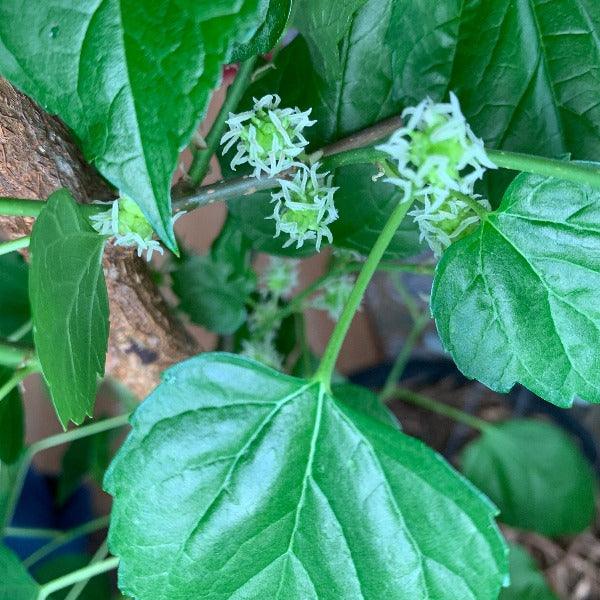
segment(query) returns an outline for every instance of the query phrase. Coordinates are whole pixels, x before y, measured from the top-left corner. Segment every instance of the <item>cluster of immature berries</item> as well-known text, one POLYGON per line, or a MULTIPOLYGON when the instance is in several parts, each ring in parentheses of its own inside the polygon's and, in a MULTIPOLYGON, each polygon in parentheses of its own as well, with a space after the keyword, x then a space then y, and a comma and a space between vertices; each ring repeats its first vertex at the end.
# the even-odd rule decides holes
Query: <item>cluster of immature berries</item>
MULTIPOLYGON (((484 210, 490 210, 490 203, 474 194, 474 185, 483 175, 486 168, 496 168, 487 156, 482 141, 473 134, 462 113, 456 96, 450 92, 450 103, 435 103, 428 99, 403 111, 404 126, 394 132, 388 141, 377 148, 389 155, 386 172, 391 174, 382 181, 398 187, 401 193, 401 202, 415 201, 410 214, 418 226, 420 235, 438 257, 453 242, 472 231, 480 218, 473 208, 475 202, 484 210)), ((305 149, 308 144, 303 131, 317 122, 309 119, 310 110, 302 111, 297 108, 280 108, 281 98, 275 94, 254 100, 253 110, 229 115, 228 128, 221 141, 224 154, 235 146, 236 153, 231 161, 231 168, 247 164, 253 169, 252 176, 274 178, 286 171, 287 177, 279 178, 280 189, 271 195, 274 209, 269 219, 274 220, 274 236, 287 235, 284 247, 295 243, 298 248, 310 239, 320 249, 323 238, 332 243, 333 237, 329 226, 339 217, 333 197, 338 188, 332 186, 332 174, 319 171, 320 163, 311 163, 305 149)), ((152 229, 135 203, 121 197, 109 210, 92 217, 92 224, 101 234, 115 236, 117 245, 136 246, 140 255, 145 251, 149 260, 154 250, 163 251, 154 239, 152 229)))

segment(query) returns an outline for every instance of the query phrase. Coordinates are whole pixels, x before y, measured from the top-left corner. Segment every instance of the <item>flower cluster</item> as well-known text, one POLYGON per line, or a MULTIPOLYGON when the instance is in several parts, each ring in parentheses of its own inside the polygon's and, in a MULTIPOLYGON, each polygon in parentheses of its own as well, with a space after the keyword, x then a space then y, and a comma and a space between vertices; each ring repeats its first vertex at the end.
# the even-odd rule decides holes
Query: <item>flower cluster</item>
POLYGON ((242 343, 241 355, 262 363, 275 369, 281 369, 283 360, 281 355, 276 350, 274 342, 274 336, 270 335, 262 338, 244 340, 242 343))
POLYGON ((314 240, 317 251, 319 251, 323 236, 331 243, 333 239, 329 225, 337 219, 338 215, 334 202, 334 193, 339 188, 331 186, 332 176, 327 173, 318 173, 319 163, 315 163, 310 168, 300 163, 298 170, 291 181, 280 179, 281 191, 272 194, 272 201, 275 205, 273 213, 269 218, 275 220, 275 237, 279 236, 282 232, 288 234, 289 238, 284 244, 284 248, 296 242, 296 247, 300 248, 306 240, 314 240))
MULTIPOLYGON (((446 248, 456 241, 472 232, 476 227, 480 219, 469 204, 451 192, 447 195, 424 195, 422 204, 418 204, 407 214, 413 217, 419 228, 421 241, 426 241, 436 257, 440 257, 446 248)), ((488 200, 478 197, 474 197, 473 201, 480 205, 483 210, 487 211, 492 210, 488 200)))
POLYGON ((468 195, 484 210, 490 210, 489 202, 474 195, 474 184, 482 177, 486 169, 496 167, 486 154, 482 140, 475 136, 461 111, 457 97, 450 92, 450 103, 434 103, 429 98, 414 107, 407 108, 401 113, 406 125, 395 132, 386 143, 377 148, 390 155, 398 175, 385 179, 403 190, 403 202, 415 197, 416 207, 408 214, 413 216, 419 227, 421 239, 426 241, 436 256, 440 256, 444 249, 474 229, 480 218, 471 205, 463 199, 468 195))
POLYGON ((449 103, 435 103, 428 99, 424 100, 415 107, 407 107, 402 114, 402 118, 406 121, 406 125, 395 132, 386 143, 377 148, 388 153, 396 165, 399 177, 390 181, 404 188, 407 199, 412 190, 418 190, 428 187, 437 190, 455 190, 466 194, 471 193, 475 182, 483 176, 486 168, 496 168, 486 154, 482 140, 475 136, 461 111, 457 97, 451 91, 449 103))
POLYGON ((271 256, 267 266, 261 275, 260 282, 263 293, 272 295, 277 298, 288 298, 298 283, 298 261, 293 259, 286 259, 279 257, 271 256))
POLYGON ((231 162, 232 169, 246 163, 254 169, 253 176, 259 178, 264 174, 271 178, 291 168, 297 169, 292 180, 280 179, 281 190, 271 196, 276 208, 269 218, 275 220, 275 238, 285 232, 289 237, 283 247, 296 243, 296 247, 300 248, 306 240, 314 240, 318 252, 323 237, 332 243, 332 235, 328 226, 339 217, 332 197, 337 188, 331 186, 331 178, 328 173, 317 173, 318 163, 308 167, 302 160, 303 152, 308 143, 303 134, 304 129, 315 124, 309 118, 311 110, 301 111, 297 108, 280 108, 281 98, 273 94, 254 100, 254 109, 238 114, 230 114, 227 124, 230 128, 221 139, 224 155, 237 143, 237 152, 231 162))
POLYGON ((264 173, 269 177, 273 177, 292 166, 308 143, 303 134, 304 127, 312 126, 315 122, 308 119, 311 110, 301 111, 297 108, 279 108, 282 99, 276 94, 265 96, 257 101, 255 97, 253 110, 236 114, 230 113, 227 123, 229 130, 222 136, 223 154, 227 153, 237 142, 237 152, 231 162, 231 167, 235 170, 236 166, 247 163, 254 168, 253 176, 258 178, 264 173))
POLYGON ((136 203, 125 195, 112 202, 109 209, 90 217, 92 227, 101 234, 115 237, 115 245, 127 247, 137 247, 137 253, 140 258, 145 251, 146 257, 149 262, 155 250, 163 255, 163 249, 157 240, 153 239, 153 229, 136 203))
POLYGON ((338 320, 354 286, 354 280, 352 276, 348 275, 342 275, 328 282, 326 287, 311 301, 311 307, 326 311, 333 321, 338 320))

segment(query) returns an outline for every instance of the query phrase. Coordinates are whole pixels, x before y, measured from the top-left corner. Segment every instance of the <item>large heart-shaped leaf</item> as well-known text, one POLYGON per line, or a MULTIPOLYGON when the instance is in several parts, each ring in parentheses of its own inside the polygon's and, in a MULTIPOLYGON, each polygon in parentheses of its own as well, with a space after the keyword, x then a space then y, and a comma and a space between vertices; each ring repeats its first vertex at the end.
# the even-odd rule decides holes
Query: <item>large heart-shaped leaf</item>
POLYGON ((120 585, 123 592, 140 600, 172 600, 176 598, 321 600, 442 598, 496 600, 506 567, 505 546, 493 522, 494 507, 438 456, 420 442, 352 408, 329 394, 319 383, 288 377, 248 359, 226 354, 204 354, 169 369, 163 382, 132 416, 133 429, 107 473, 105 487, 115 498, 109 539, 111 550, 120 557, 120 585))
POLYGON ((210 94, 220 81, 222 67, 235 44, 247 41, 257 28, 259 0, 194 1, 145 3, 132 0, 87 0, 71 3, 6 0, 0 5, 0 73, 49 111, 58 114, 75 133, 86 156, 114 186, 137 202, 164 242, 172 249, 176 248, 171 221, 170 185, 180 152, 188 142, 205 112, 210 94))
POLYGON ((75 202, 66 190, 59 190, 50 196, 34 225, 31 238, 31 262, 29 287, 33 318, 35 347, 60 422, 66 427, 70 419, 80 425, 86 416, 91 416, 96 392, 98 377, 103 375, 108 341, 109 317, 108 299, 102 266, 102 257, 105 239, 93 230, 75 202))
POLYGON ((596 159, 600 153, 600 78, 596 75, 600 55, 600 3, 588 0, 498 0, 491 3, 485 0, 437 0, 433 11, 431 0, 412 0, 408 2, 395 1, 387 42, 393 50, 393 76, 396 96, 406 104, 413 104, 428 96, 441 101, 451 89, 457 93, 463 110, 475 132, 494 147, 560 157, 570 152, 574 158, 596 159))
POLYGON ((522 174, 509 187, 499 209, 488 216, 474 233, 449 247, 438 265, 432 295, 432 309, 443 344, 464 374, 481 381, 496 391, 507 392, 518 381, 543 398, 560 406, 569 406, 575 394, 593 402, 600 402, 600 192, 586 185, 522 174))
POLYGON ((547 536, 558 536, 579 533, 590 525, 595 515, 595 479, 591 468, 580 450, 566 434, 554 425, 534 420, 519 419, 509 421, 485 430, 480 437, 466 446, 461 458, 461 469, 466 476, 495 502, 500 510, 500 520, 515 527, 532 530, 547 536))
POLYGON ((37 600, 40 587, 31 577, 16 555, 0 543, 0 600, 37 600))

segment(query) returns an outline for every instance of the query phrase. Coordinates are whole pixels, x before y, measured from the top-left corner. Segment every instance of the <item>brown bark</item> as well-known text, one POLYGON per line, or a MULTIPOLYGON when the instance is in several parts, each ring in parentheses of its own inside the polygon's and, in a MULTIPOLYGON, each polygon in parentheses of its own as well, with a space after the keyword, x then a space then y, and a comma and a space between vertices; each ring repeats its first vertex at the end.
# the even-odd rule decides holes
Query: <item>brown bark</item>
MULTIPOLYGON (((107 361, 107 373, 119 379, 137 395, 142 398, 158 383, 160 373, 166 368, 198 351, 196 343, 172 314, 151 278, 145 262, 137 257, 131 249, 116 248, 110 244, 105 255, 104 265, 109 296, 111 328, 107 361)), ((56 119, 48 115, 4 80, 0 79, 0 196, 31 198, 45 198, 58 188, 66 188, 81 202, 111 197, 111 190, 98 173, 86 164, 65 127, 56 119)), ((33 219, 0 217, 0 232, 11 238, 29 233, 33 219)))

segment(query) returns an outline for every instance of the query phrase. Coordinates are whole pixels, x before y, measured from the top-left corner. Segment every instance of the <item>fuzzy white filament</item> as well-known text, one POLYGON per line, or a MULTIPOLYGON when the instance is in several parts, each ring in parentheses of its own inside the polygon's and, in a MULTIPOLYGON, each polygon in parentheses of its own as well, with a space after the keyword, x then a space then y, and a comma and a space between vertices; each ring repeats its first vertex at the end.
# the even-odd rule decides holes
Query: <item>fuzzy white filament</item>
POLYGON ((308 240, 315 240, 315 246, 318 252, 324 237, 332 244, 333 238, 329 225, 339 217, 334 202, 334 194, 338 188, 331 185, 332 177, 329 173, 318 173, 319 163, 315 163, 310 167, 298 163, 298 170, 291 181, 285 180, 279 180, 282 189, 277 193, 272 193, 272 201, 275 205, 274 212, 269 218, 275 220, 276 231, 274 237, 278 237, 282 233, 288 234, 289 238, 282 247, 286 247, 294 243, 298 249, 308 240))
POLYGON ((273 177, 292 166, 294 161, 308 144, 302 131, 316 122, 309 119, 311 109, 303 111, 297 108, 279 108, 282 99, 275 93, 259 99, 254 98, 254 106, 252 110, 236 114, 230 113, 227 123, 229 129, 221 138, 224 155, 237 143, 237 151, 231 162, 231 167, 234 171, 237 166, 247 163, 254 168, 253 176, 259 178, 263 173, 269 177, 273 177))

